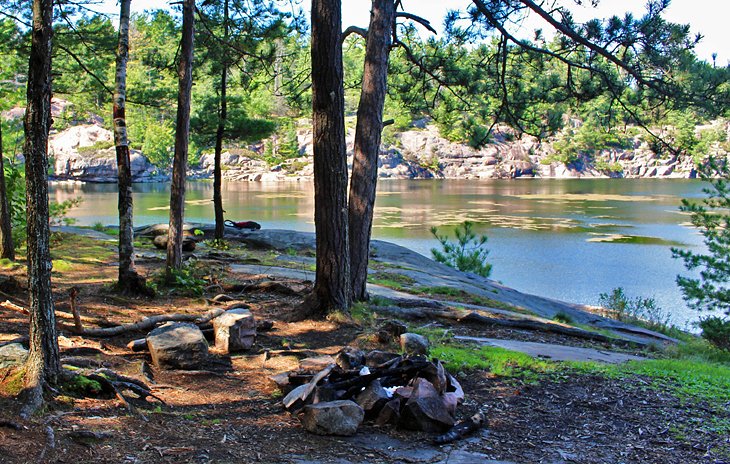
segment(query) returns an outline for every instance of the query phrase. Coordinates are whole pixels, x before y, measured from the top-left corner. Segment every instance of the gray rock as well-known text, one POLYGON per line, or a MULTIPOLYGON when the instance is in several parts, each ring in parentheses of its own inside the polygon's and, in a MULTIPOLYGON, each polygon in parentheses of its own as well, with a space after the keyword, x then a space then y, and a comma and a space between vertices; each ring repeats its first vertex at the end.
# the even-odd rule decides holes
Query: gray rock
POLYGON ((361 367, 365 364, 365 355, 363 351, 352 347, 344 347, 338 354, 335 359, 336 362, 339 367, 345 370, 349 370, 361 367))
POLYGON ((403 352, 409 355, 427 355, 430 347, 428 339, 424 336, 413 333, 405 333, 400 336, 400 344, 403 352))
POLYGON ((18 343, 13 343, 0 347, 0 368, 5 368, 10 367, 24 363, 28 356, 28 350, 24 348, 22 344, 18 343))
POLYGON ((355 397, 355 401, 363 408, 368 418, 377 417, 385 404, 390 400, 390 398, 378 379, 371 381, 369 386, 355 397))
POLYGON ((208 357, 208 345, 202 332, 196 325, 188 323, 167 323, 149 333, 146 339, 153 363, 159 368, 182 369, 200 369, 208 357))
POLYGON ((365 415, 364 410, 357 404, 348 400, 319 403, 305 406, 303 415, 301 419, 304 428, 309 432, 321 435, 331 435, 350 436, 355 434, 365 415))
POLYGON ((389 343, 393 341, 398 339, 401 335, 407 332, 407 328, 406 325, 396 320, 390 320, 384 322, 379 328, 377 333, 378 339, 381 343, 389 343))
POLYGON ((213 325, 215 336, 215 348, 226 353, 247 350, 251 348, 255 341, 256 335, 256 321, 254 317, 248 309, 240 308, 228 310, 213 320, 213 325))
MULTIPOLYGON (((154 246, 159 249, 167 249, 168 239, 168 235, 158 235, 154 237, 153 242, 154 246)), ((182 250, 187 252, 191 252, 195 250, 196 246, 196 242, 193 238, 188 236, 184 236, 183 241, 182 250)))

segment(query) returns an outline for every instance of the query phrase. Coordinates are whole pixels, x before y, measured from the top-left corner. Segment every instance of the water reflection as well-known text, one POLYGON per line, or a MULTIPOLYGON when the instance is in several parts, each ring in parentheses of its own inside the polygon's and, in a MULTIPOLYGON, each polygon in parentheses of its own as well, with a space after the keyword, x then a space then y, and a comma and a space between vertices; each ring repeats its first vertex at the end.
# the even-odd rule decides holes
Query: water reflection
MULTIPOLYGON (((599 293, 622 285, 630 296, 655 296, 663 308, 673 310, 680 322, 694 317, 684 305, 674 282, 676 274, 682 271, 681 263, 671 258, 669 246, 673 244, 699 245, 701 241, 696 232, 687 226, 687 217, 677 213, 681 198, 701 197, 702 182, 691 180, 600 180, 476 180, 380 181, 373 228, 373 237, 395 241, 426 255, 436 243, 428 232, 431 226, 446 228, 468 220, 475 222, 476 231, 488 235, 495 278, 521 290, 575 302, 596 303, 599 293)), ((313 231, 313 185, 309 182, 253 183, 224 182, 223 200, 227 218, 235 220, 254 220, 266 227, 313 231)), ((105 184, 62 184, 51 187, 51 199, 61 201, 81 196, 85 201, 71 213, 83 225, 117 223, 116 185, 105 184)), ((135 224, 166 222, 169 205, 169 186, 165 184, 135 184, 135 224)), ((212 182, 188 183, 186 201, 186 221, 213 222, 212 182)))

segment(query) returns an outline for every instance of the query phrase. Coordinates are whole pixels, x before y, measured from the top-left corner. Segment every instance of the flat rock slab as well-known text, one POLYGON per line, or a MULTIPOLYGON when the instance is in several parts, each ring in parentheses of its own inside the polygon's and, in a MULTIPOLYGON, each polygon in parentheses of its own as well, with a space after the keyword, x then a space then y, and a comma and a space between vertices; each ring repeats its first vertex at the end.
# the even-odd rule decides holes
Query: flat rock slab
POLYGON ((628 354, 594 349, 545 343, 485 338, 460 336, 456 336, 455 339, 459 340, 475 342, 487 346, 493 346, 524 353, 534 357, 544 358, 556 361, 591 361, 612 364, 617 364, 634 360, 640 361, 647 359, 642 357, 628 354))
POLYGON ((339 400, 341 401, 324 402, 305 406, 303 416, 300 418, 305 429, 310 432, 321 435, 331 435, 350 436, 355 434, 365 415, 364 411, 360 406, 353 402, 348 400, 339 400))

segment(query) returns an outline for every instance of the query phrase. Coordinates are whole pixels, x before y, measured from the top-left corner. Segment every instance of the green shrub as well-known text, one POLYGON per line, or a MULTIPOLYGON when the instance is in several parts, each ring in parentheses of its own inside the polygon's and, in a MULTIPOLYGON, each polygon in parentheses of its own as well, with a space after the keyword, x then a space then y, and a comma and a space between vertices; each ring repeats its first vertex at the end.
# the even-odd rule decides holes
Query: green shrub
POLYGON ((699 322, 699 326, 702 330, 702 337, 721 350, 730 351, 730 320, 715 316, 704 318, 699 322))
POLYGON ((653 298, 644 298, 640 297, 632 298, 628 297, 624 292, 623 288, 619 287, 614 289, 609 293, 601 293, 599 296, 599 305, 608 310, 608 316, 621 321, 644 326, 654 331, 672 334, 676 329, 671 323, 671 316, 659 306, 653 298))
POLYGON ((488 238, 483 235, 478 237, 473 231, 473 223, 466 221, 454 229, 456 242, 451 242, 447 236, 439 235, 436 227, 431 227, 431 232, 441 245, 443 250, 431 249, 432 255, 436 261, 457 269, 464 272, 471 272, 479 275, 483 277, 489 277, 491 273, 492 265, 487 262, 487 257, 489 253, 485 246, 488 238))

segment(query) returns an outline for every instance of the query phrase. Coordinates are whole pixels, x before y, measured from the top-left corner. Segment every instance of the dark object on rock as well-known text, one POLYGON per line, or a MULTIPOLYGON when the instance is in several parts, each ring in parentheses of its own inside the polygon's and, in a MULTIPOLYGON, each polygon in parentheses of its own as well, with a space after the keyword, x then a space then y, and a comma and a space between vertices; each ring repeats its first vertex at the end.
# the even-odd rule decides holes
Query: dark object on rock
POLYGON ((182 369, 201 369, 208 357, 208 345, 201 330, 195 325, 188 323, 167 323, 149 333, 146 339, 153 363, 157 368, 182 369))
POLYGON ((377 332, 378 341, 382 343, 389 343, 399 339, 401 335, 407 332, 407 328, 406 325, 396 320, 388 320, 383 323, 379 328, 377 332))
POLYGON ((427 355, 430 347, 428 339, 424 336, 413 333, 404 333, 400 335, 400 345, 403 352, 409 355, 427 355))
POLYGON ((239 229, 260 230, 262 226, 258 223, 253 221, 246 221, 236 222, 229 220, 225 220, 224 223, 225 225, 239 229))
MULTIPOLYGON (((166 235, 158 235, 153 238, 153 243, 156 248, 163 250, 167 250, 168 236, 166 235)), ((191 252, 195 250, 196 246, 196 242, 193 238, 188 236, 184 236, 183 239, 182 250, 186 252, 191 252)))
POLYGON ((380 366, 395 359, 401 356, 395 353, 381 351, 377 350, 374 350, 367 353, 365 357, 365 365, 370 368, 372 368, 380 366))
POLYGON ((431 383, 421 377, 415 380, 413 390, 401 413, 399 425, 406 429, 417 430, 428 432, 442 432, 453 426, 455 422, 455 412, 439 393, 431 383))
POLYGON ((364 419, 365 413, 361 407, 352 401, 346 400, 344 401, 338 401, 324 402, 306 406, 301 421, 307 431, 321 435, 331 435, 350 436, 355 434, 357 429, 364 419))
POLYGON ((248 309, 238 308, 227 311, 213 320, 213 326, 215 334, 215 345, 218 350, 228 353, 250 349, 254 344, 256 336, 256 322, 254 317, 248 309))
POLYGON ((338 366, 344 370, 350 370, 362 367, 365 363, 365 355, 363 351, 352 347, 344 347, 338 354, 335 359, 338 366))
POLYGON ((452 427, 447 433, 438 436, 434 438, 433 443, 437 445, 441 445, 455 441, 481 428, 485 423, 485 418, 483 413, 480 412, 475 414, 467 420, 461 421, 452 427))

